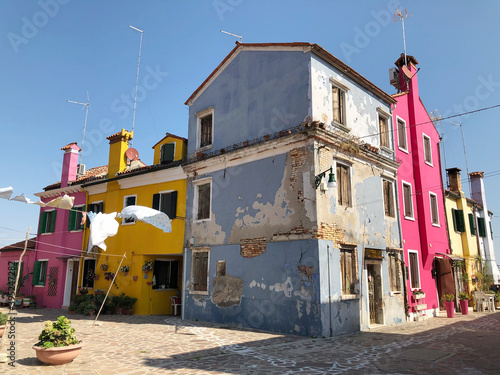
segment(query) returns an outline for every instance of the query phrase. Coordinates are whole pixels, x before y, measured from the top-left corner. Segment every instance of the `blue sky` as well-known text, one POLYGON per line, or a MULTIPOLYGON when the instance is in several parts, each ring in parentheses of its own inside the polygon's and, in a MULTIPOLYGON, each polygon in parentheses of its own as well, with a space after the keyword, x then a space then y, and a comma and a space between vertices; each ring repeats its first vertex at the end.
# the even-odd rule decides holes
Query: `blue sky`
MULTIPOLYGON (((0 141, 0 187, 13 186, 15 194, 25 193, 30 199, 45 186, 60 180, 61 148, 72 141, 81 142, 85 111, 65 100, 85 102, 88 90, 91 105, 87 125, 83 161, 87 168, 107 164, 108 144, 105 137, 124 128, 131 130, 133 104, 140 34, 128 27, 132 25, 144 31, 135 126, 134 146, 145 163, 152 164, 152 146, 168 132, 187 137, 188 108, 183 103, 229 52, 237 39, 219 31, 224 30, 243 36, 243 42, 312 42, 320 45, 390 94, 396 93, 389 83, 388 71, 403 51, 401 23, 391 21, 395 7, 406 8, 411 15, 405 22, 407 52, 419 61, 419 86, 421 98, 429 112, 436 110, 444 117, 500 104, 500 73, 496 67, 500 58, 498 46, 500 2, 494 1, 329 1, 298 0, 276 1, 225 0, 191 1, 46 0, 21 2, 2 0, 0 4, 0 47, 2 59, 0 102, 0 125, 3 135, 0 141)), ((463 125, 469 171, 484 171, 489 210, 495 213, 493 224, 497 260, 500 259, 500 198, 496 196, 496 186, 500 181, 497 153, 500 130, 497 124, 500 112, 498 108, 451 119, 463 125)), ((37 206, 0 200, 0 247, 22 239, 29 226, 36 233, 39 211, 37 206)), ((460 128, 445 120, 439 130, 444 130, 446 167, 461 167, 464 178, 466 170, 460 128)))

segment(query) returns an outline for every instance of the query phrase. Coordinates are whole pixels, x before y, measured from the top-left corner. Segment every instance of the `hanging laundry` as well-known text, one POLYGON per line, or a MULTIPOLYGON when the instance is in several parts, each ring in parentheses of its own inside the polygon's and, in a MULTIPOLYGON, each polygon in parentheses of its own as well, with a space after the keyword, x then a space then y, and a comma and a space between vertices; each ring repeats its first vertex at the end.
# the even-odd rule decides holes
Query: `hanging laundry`
POLYGON ((166 214, 162 212, 148 207, 135 205, 125 207, 117 217, 120 217, 126 219, 130 218, 150 224, 162 230, 166 233, 170 233, 172 230, 171 224, 171 220, 166 214))
POLYGON ((4 188, 0 188, 0 198, 6 199, 10 199, 13 193, 13 188, 9 186, 9 187, 4 188))
MULTIPOLYGON (((99 213, 91 220, 89 241, 87 251, 88 253, 95 245, 105 251, 106 250, 106 246, 104 242, 108 237, 111 237, 117 234, 119 226, 119 223, 115 219, 118 213, 114 212, 109 214, 99 213)), ((90 212, 89 215, 90 218, 90 212)))
POLYGON ((75 197, 71 197, 65 194, 63 196, 59 197, 48 202, 46 204, 47 207, 52 207, 69 210, 73 207, 75 197))
POLYGON ((12 201, 17 201, 25 203, 31 203, 30 199, 28 198, 23 194, 19 195, 18 195, 13 198, 9 199, 12 201))
POLYGON ((28 202, 28 203, 37 205, 41 207, 46 207, 47 204, 41 201, 36 201, 38 202, 28 202))
POLYGON ((91 211, 90 211, 86 213, 88 218, 89 222, 92 222, 96 216, 97 214, 91 211))
POLYGON ((80 224, 82 226, 84 226, 86 222, 87 217, 87 213, 86 212, 82 212, 82 216, 80 224))

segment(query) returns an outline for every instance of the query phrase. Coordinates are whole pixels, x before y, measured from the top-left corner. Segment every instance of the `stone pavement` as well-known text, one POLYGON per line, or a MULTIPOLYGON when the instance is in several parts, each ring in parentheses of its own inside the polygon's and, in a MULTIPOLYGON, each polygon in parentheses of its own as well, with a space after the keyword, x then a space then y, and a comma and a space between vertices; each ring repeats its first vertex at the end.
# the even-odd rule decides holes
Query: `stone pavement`
MULTIPOLYGON (((72 363, 61 366, 47 366, 38 361, 32 347, 44 325, 44 320, 54 320, 61 315, 66 315, 67 311, 47 309, 19 310, 15 324, 16 343, 15 348, 17 360, 15 367, 0 362, 0 374, 63 374, 67 375, 88 374, 110 375, 117 374, 298 374, 500 374, 500 313, 472 313, 466 316, 456 314, 456 318, 437 317, 421 322, 406 323, 389 327, 381 326, 369 331, 332 338, 309 338, 233 328, 223 325, 181 320, 177 317, 165 316, 132 316, 104 315, 99 321, 102 325, 92 326, 93 319, 79 315, 69 315, 79 339, 83 340, 85 345, 81 353, 72 363)), ((5 339, 2 352, 9 348, 5 339)))

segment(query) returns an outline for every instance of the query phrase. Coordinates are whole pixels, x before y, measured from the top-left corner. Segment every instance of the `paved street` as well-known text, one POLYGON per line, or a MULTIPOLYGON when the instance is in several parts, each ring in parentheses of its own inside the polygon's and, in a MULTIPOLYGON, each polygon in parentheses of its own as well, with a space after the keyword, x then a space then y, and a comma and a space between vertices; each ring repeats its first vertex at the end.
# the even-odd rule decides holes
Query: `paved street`
MULTIPOLYGON (((45 320, 53 320, 67 312, 61 310, 41 309, 29 310, 19 310, 16 326, 16 350, 17 362, 14 368, 5 363, 0 363, 0 374, 98 374, 102 375, 121 374, 334 374, 498 374, 500 370, 500 313, 472 313, 468 316, 458 315, 453 319, 442 317, 390 327, 378 327, 372 331, 332 338, 308 338, 238 329, 233 329, 227 326, 182 320, 176 317, 160 316, 103 316, 99 326, 93 326, 91 318, 78 315, 69 316, 77 332, 77 337, 84 341, 85 345, 81 353, 72 363, 61 366, 47 366, 40 363, 31 347, 36 341, 45 320)), ((4 339, 3 352, 7 350, 7 343, 4 339)))

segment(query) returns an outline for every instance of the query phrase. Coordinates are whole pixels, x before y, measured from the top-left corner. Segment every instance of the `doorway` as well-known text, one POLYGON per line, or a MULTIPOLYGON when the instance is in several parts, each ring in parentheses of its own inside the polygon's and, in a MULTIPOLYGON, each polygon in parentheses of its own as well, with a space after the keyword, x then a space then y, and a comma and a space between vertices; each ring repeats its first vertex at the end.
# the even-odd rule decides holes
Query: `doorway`
POLYGON ((73 299, 77 292, 79 269, 80 261, 78 260, 68 259, 67 264, 67 269, 65 283, 65 287, 63 303, 63 307, 68 307, 73 299))
POLYGON ((366 265, 368 282, 369 311, 370 320, 370 324, 384 324, 383 317, 382 281, 381 272, 381 262, 376 263, 370 263, 366 265))

